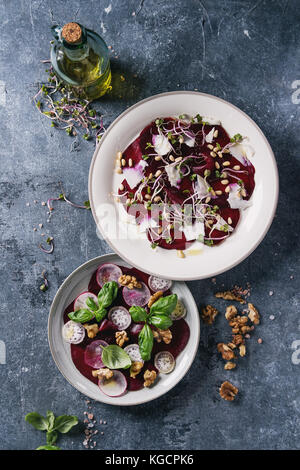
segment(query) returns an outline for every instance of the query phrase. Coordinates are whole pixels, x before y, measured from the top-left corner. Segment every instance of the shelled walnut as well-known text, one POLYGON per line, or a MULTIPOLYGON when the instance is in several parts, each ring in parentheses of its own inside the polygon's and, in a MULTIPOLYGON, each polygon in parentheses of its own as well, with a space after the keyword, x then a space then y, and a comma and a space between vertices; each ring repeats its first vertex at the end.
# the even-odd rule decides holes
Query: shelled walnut
POLYGON ((150 308, 159 298, 163 296, 163 291, 158 291, 154 293, 150 298, 148 302, 148 307, 150 308))
POLYGON ((119 284, 123 285, 121 286, 126 286, 130 289, 137 288, 141 288, 142 286, 140 282, 138 282, 135 276, 127 275, 121 275, 118 280, 119 284))
POLYGON ((170 330, 169 329, 165 330, 162 330, 158 328, 157 327, 154 331, 153 329, 153 335, 156 341, 159 343, 162 341, 166 344, 170 344, 172 339, 172 334, 170 330))
POLYGON ((235 368, 236 367, 236 363, 229 361, 225 364, 224 369, 227 370, 231 370, 235 368))
POLYGON ((235 358, 235 354, 234 353, 230 347, 224 343, 220 343, 217 345, 217 349, 219 353, 221 353, 223 359, 229 361, 234 358, 235 358))
POLYGON ((252 303, 248 303, 248 309, 249 311, 248 316, 252 323, 253 323, 256 325, 258 325, 260 322, 260 317, 259 313, 255 307, 254 307, 252 303))
POLYGON ((206 305, 202 310, 202 318, 206 324, 212 325, 215 319, 219 312, 218 311, 216 308, 210 305, 206 305))
POLYGON ((238 388, 234 386, 234 385, 227 381, 226 381, 222 383, 222 384, 219 391, 221 397, 227 401, 233 401, 235 398, 238 392, 238 388))
POLYGON ((155 371, 154 370, 150 371, 151 370, 147 369, 144 374, 144 387, 149 387, 153 384, 155 380, 157 375, 155 371))
POLYGON ((241 302, 239 303, 244 304, 246 303, 245 299, 232 291, 225 291, 223 292, 219 292, 215 294, 215 297, 224 299, 225 300, 231 300, 241 302))
POLYGON ((107 368, 100 368, 102 369, 94 370, 92 372, 93 377, 104 378, 108 380, 109 379, 113 377, 113 371, 107 368))
POLYGON ((228 321, 231 321, 237 314, 237 310, 235 306, 233 305, 231 305, 226 308, 225 317, 228 321))
POLYGON ((118 346, 122 347, 126 341, 130 340, 129 339, 126 331, 117 331, 115 334, 116 342, 118 346))
POLYGON ((89 338, 93 339, 98 334, 99 330, 99 326, 96 324, 91 324, 93 325, 87 324, 83 324, 84 328, 87 330, 87 334, 89 338))
POLYGON ((135 378, 141 371, 143 367, 144 363, 139 361, 134 361, 131 366, 130 369, 130 377, 135 378))

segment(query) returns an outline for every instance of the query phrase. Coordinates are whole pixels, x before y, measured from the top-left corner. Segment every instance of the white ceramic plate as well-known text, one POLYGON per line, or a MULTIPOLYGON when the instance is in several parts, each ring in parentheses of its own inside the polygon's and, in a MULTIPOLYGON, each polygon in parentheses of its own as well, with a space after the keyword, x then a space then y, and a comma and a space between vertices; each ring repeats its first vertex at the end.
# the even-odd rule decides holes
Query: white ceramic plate
POLYGON ((277 205, 278 193, 278 173, 275 159, 271 148, 265 136, 253 120, 235 106, 214 96, 196 92, 177 91, 153 96, 142 101, 129 108, 116 119, 107 130, 95 152, 91 164, 89 178, 89 197, 94 218, 101 235, 118 254, 129 263, 142 270, 160 277, 182 280, 201 279, 211 277, 230 269, 249 256, 264 238, 272 222, 277 205), (127 238, 123 236, 125 224, 118 218, 121 205, 113 202, 112 193, 117 193, 117 189, 122 179, 122 175, 117 175, 114 168, 117 151, 123 151, 138 136, 142 129, 157 117, 176 116, 185 113, 192 116, 198 114, 220 120, 227 132, 232 136, 238 133, 248 137, 250 146, 254 149, 255 153, 251 160, 255 168, 255 189, 251 199, 251 207, 242 212, 240 221, 237 228, 232 235, 220 245, 213 247, 202 246, 201 253, 197 255, 187 254, 186 258, 181 259, 176 256, 176 250, 152 249, 148 240, 127 238))
POLYGON ((79 267, 71 274, 67 278, 59 289, 53 301, 50 311, 48 326, 48 339, 52 356, 58 368, 62 374, 74 387, 87 396, 95 400, 113 405, 124 406, 135 405, 148 402, 166 393, 174 387, 184 376, 191 366, 197 351, 200 337, 200 323, 198 311, 194 299, 185 283, 173 282, 172 291, 177 294, 179 298, 183 300, 187 310, 186 320, 190 328, 190 338, 185 348, 179 355, 176 360, 176 366, 173 372, 167 375, 160 374, 156 385, 151 388, 146 388, 142 390, 133 392, 128 392, 123 396, 114 398, 104 395, 97 386, 86 378, 78 371, 73 362, 71 356, 70 345, 62 339, 63 313, 65 309, 77 295, 86 290, 92 274, 100 264, 107 263, 113 263, 125 266, 129 265, 123 261, 115 254, 109 254, 92 259, 79 267))

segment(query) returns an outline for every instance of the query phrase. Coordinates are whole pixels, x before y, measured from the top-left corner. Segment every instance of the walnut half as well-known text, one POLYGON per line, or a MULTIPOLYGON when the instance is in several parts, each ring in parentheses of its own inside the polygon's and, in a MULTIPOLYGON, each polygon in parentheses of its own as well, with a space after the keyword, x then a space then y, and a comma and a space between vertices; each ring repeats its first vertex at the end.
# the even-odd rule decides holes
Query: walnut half
POLYGON ((108 380, 109 379, 113 377, 113 371, 107 368, 100 368, 102 369, 94 370, 92 371, 92 375, 93 377, 104 378, 108 380))
POLYGON ((240 302, 241 304, 245 304, 246 302, 240 295, 236 294, 232 291, 226 291, 222 292, 219 292, 215 294, 215 297, 224 299, 225 300, 231 300, 240 302))
POLYGON ((238 392, 238 388, 237 388, 229 382, 227 381, 226 381, 222 383, 222 384, 219 391, 220 395, 224 400, 229 401, 233 401, 235 398, 238 392))
POLYGON ((135 378, 141 371, 143 367, 144 363, 139 361, 134 361, 131 366, 130 369, 130 377, 135 378))
POLYGON ((150 308, 159 298, 163 296, 163 291, 158 291, 154 293, 150 298, 148 302, 148 307, 150 308))
POLYGON ((252 303, 248 303, 248 309, 249 311, 248 316, 252 323, 253 323, 256 325, 258 325, 260 322, 260 317, 259 313, 255 307, 254 307, 252 303))
POLYGON ((99 328, 97 324, 93 324, 91 325, 87 324, 83 324, 84 328, 87 330, 87 334, 89 338, 93 339, 98 333, 99 332, 99 328))
POLYGON ((172 339, 172 334, 170 330, 169 329, 165 330, 162 330, 158 328, 157 327, 154 331, 153 329, 153 335, 156 341, 159 343, 162 341, 166 344, 170 344, 172 339))
POLYGON ((235 354, 234 353, 230 347, 224 343, 220 343, 217 345, 217 349, 219 353, 221 353, 223 359, 227 361, 229 361, 234 358, 235 358, 235 354))
POLYGON ((206 324, 212 325, 215 319, 219 312, 218 311, 216 308, 210 305, 206 305, 202 310, 202 318, 206 324))
POLYGON ((121 275, 118 280, 119 284, 123 285, 121 286, 126 286, 130 289, 137 288, 141 288, 142 286, 140 282, 138 282, 135 276, 125 275, 121 275))
POLYGON ((129 339, 127 335, 126 331, 117 331, 115 334, 116 342, 118 346, 122 347, 126 341, 130 340, 129 339))
POLYGON ((154 370, 150 371, 151 370, 147 369, 144 374, 144 387, 149 387, 153 384, 155 380, 157 375, 155 371, 154 370))

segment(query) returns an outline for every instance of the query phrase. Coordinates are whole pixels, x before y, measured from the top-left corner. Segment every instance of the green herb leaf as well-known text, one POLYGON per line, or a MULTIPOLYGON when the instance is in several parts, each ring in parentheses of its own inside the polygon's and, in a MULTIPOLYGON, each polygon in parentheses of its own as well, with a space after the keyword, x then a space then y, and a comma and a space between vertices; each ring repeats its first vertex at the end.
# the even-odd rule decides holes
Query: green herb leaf
POLYGON ((76 416, 70 415, 62 415, 55 418, 54 427, 53 431, 54 430, 64 434, 70 431, 70 429, 74 426, 78 424, 78 419, 76 416))
POLYGON ((90 297, 89 296, 86 300, 86 303, 87 307, 93 311, 97 311, 99 308, 95 301, 90 297))
POLYGON ((32 413, 28 413, 25 417, 25 421, 32 425, 35 429, 42 431, 47 430, 48 428, 48 420, 37 412, 30 412, 32 413))
POLYGON ((48 422, 48 431, 51 431, 52 430, 54 425, 55 417, 54 413, 51 411, 47 411, 46 415, 48 422))
POLYGON ((132 306, 129 310, 129 312, 134 322, 146 322, 147 320, 147 313, 145 309, 139 306, 132 306))
POLYGON ((171 294, 171 295, 164 297, 159 298, 151 307, 150 310, 150 315, 170 315, 174 310, 177 304, 177 295, 175 294, 171 294))
POLYGON ((132 363, 130 358, 128 354, 121 347, 117 345, 110 345, 103 348, 102 357, 102 361, 107 368, 112 369, 126 369, 130 367, 132 363))
POLYGON ((85 205, 86 209, 91 209, 90 205, 90 201, 88 200, 84 202, 84 207, 85 205))
POLYGON ((158 328, 162 330, 166 330, 171 326, 173 322, 169 315, 157 314, 158 315, 153 314, 149 319, 149 323, 158 328))
POLYGON ((46 435, 46 439, 47 445, 53 445, 57 441, 58 435, 57 431, 48 431, 46 435))
POLYGON ((102 288, 98 294, 98 300, 100 309, 101 308, 106 308, 110 306, 117 296, 118 292, 118 283, 114 281, 110 281, 110 282, 105 283, 102 288))
POLYGON ((68 315, 69 318, 74 321, 80 323, 84 323, 89 321, 94 317, 94 313, 86 309, 80 309, 74 312, 70 312, 68 315))
MULTIPOLYGON (((153 346, 153 333, 149 325, 145 324, 143 328, 139 333, 138 342, 141 356, 144 361, 150 360, 153 346)), ((103 360, 103 355, 102 358, 103 360)))
POLYGON ((103 320, 107 313, 107 310, 104 308, 102 308, 98 310, 95 313, 95 318, 98 323, 99 323, 103 320))
POLYGON ((51 445, 46 445, 42 446, 39 446, 36 450, 61 450, 59 447, 51 445))

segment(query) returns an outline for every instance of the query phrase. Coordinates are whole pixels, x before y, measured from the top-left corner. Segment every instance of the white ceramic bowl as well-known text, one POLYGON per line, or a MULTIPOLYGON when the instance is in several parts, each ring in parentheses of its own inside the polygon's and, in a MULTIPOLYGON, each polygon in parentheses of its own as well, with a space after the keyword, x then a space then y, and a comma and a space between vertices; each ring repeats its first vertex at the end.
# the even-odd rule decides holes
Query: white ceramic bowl
POLYGON ((90 166, 89 183, 89 198, 94 219, 101 234, 115 252, 132 265, 142 270, 160 277, 184 280, 201 279, 211 277, 230 269, 245 259, 260 244, 267 232, 273 219, 277 205, 278 193, 278 173, 275 159, 271 148, 265 136, 252 119, 232 104, 211 95, 195 92, 178 91, 156 95, 139 102, 125 111, 110 125, 95 152, 90 166), (256 153, 251 160, 255 168, 255 189, 251 199, 252 206, 242 212, 240 221, 234 233, 220 245, 213 247, 202 246, 201 254, 180 259, 176 255, 176 250, 152 249, 148 240, 142 239, 122 238, 124 223, 119 218, 120 205, 113 202, 112 193, 116 193, 123 175, 116 175, 114 168, 117 151, 123 151, 138 135, 143 128, 157 117, 175 116, 186 113, 193 116, 198 113, 202 116, 208 116, 220 120, 223 126, 231 136, 239 133, 249 138, 249 143, 256 153))
POLYGON ((96 385, 85 377, 78 371, 73 362, 71 356, 70 345, 64 341, 62 337, 63 317, 64 310, 77 295, 86 290, 92 274, 100 264, 107 263, 114 263, 125 266, 129 265, 123 261, 115 254, 108 254, 93 259, 85 263, 79 267, 71 274, 67 278, 59 289, 53 301, 50 311, 48 326, 48 336, 49 344, 52 356, 58 368, 62 374, 74 387, 87 396, 95 400, 112 405, 124 406, 135 405, 148 402, 166 393, 174 387, 184 376, 191 366, 197 351, 200 337, 200 323, 198 311, 193 297, 185 283, 173 282, 172 291, 177 294, 179 298, 183 300, 187 310, 186 320, 190 328, 190 338, 185 348, 179 355, 176 360, 176 366, 173 372, 167 375, 160 374, 158 382, 155 386, 138 391, 128 392, 124 396, 114 398, 104 395, 96 385))

